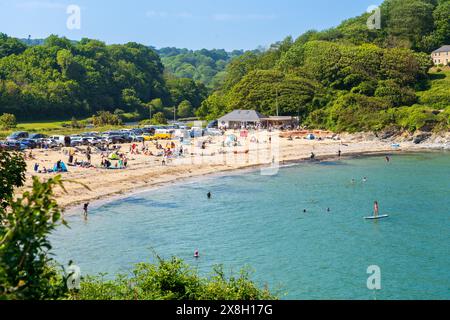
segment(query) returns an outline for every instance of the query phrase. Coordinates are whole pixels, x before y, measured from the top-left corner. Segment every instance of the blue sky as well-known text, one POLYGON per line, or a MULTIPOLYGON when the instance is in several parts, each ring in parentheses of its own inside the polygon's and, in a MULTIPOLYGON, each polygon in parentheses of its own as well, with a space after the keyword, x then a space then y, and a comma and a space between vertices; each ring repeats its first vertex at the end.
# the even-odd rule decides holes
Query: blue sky
POLYGON ((16 37, 44 38, 53 33, 76 40, 85 37, 99 39, 108 43, 122 43, 133 41, 157 47, 173 46, 194 49, 206 48, 245 49, 253 49, 261 45, 265 46, 291 35, 295 37, 310 29, 322 30, 339 24, 342 20, 361 14, 371 5, 379 5, 382 0, 158 0, 130 0, 126 1, 108 0, 0 0, 0 31, 16 37), (66 11, 69 4, 78 5, 81 9, 81 30, 69 30, 65 24, 69 16, 66 11))

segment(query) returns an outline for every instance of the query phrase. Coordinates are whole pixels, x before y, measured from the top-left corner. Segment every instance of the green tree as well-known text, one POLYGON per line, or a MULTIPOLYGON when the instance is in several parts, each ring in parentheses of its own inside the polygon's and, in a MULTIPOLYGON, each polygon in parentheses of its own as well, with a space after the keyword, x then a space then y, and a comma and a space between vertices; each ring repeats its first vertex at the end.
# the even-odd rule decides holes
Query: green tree
POLYGON ((165 118, 164 114, 165 113, 159 112, 155 114, 152 119, 152 124, 159 125, 163 124, 167 124, 168 123, 166 118, 165 118))
POLYGON ((449 20, 450 12, 450 1, 446 0, 441 0, 436 8, 433 13, 435 29, 435 34, 436 39, 435 43, 436 47, 442 45, 450 43, 450 18, 449 20))
POLYGON ((388 34, 395 39, 396 37, 400 40, 407 40, 406 44, 415 49, 427 50, 429 48, 424 48, 421 43, 423 37, 430 34, 433 30, 434 21, 433 17, 434 5, 428 1, 420 0, 389 0, 384 3, 382 7, 385 17, 385 22, 388 34))
POLYGON ((219 92, 214 92, 202 103, 201 107, 196 110, 196 116, 203 119, 210 121, 217 119, 224 115, 227 111, 227 102, 225 96, 219 92))
POLYGON ((309 106, 316 94, 320 94, 321 90, 320 84, 316 82, 290 74, 285 75, 281 72, 273 70, 258 70, 250 73, 246 76, 230 91, 229 95, 228 110, 241 109, 255 109, 266 115, 276 115, 278 110, 279 115, 300 114, 307 112, 309 106))
POLYGON ((67 289, 62 277, 52 266, 52 260, 49 255, 51 245, 48 239, 48 234, 60 223, 65 224, 61 215, 61 211, 53 197, 53 187, 58 186, 62 187, 62 181, 60 176, 55 177, 42 184, 36 176, 33 180, 32 190, 25 192, 21 197, 13 198, 14 188, 22 186, 24 182, 25 163, 20 155, 0 150, 0 177, 2 181, 2 187, 0 191, 0 197, 2 204, 0 211, 0 299, 30 299, 34 300, 47 299, 56 299, 64 296, 67 289))
MULTIPOLYGON (((0 213, 5 214, 5 209, 8 204, 12 199, 14 188, 23 186, 25 180, 25 176, 26 164, 22 157, 19 153, 9 152, 0 149, 0 213)), ((0 223, 0 228, 2 225, 0 223)))
POLYGON ((0 59, 7 56, 15 54, 16 55, 23 53, 26 49, 26 45, 25 45, 17 39, 8 37, 5 33, 0 33, 0 59))
POLYGON ((191 116, 192 116, 193 112, 191 103, 189 101, 185 100, 186 101, 181 102, 177 109, 178 117, 183 118, 187 118, 191 116))
POLYGON ((0 118, 0 128, 4 130, 7 130, 18 127, 17 126, 17 122, 16 117, 12 114, 4 113, 6 114, 1 115, 0 118))
POLYGON ((98 111, 96 115, 92 117, 92 122, 94 126, 119 125, 123 124, 122 123, 120 116, 107 111, 98 111))

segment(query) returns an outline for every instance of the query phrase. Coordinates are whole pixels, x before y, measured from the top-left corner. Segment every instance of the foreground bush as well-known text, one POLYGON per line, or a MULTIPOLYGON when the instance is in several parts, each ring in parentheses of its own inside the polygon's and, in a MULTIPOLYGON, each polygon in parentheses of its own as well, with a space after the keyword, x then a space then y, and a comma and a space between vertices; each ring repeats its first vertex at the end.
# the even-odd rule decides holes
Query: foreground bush
POLYGON ((81 291, 71 294, 71 299, 84 300, 266 300, 277 299, 266 289, 260 289, 250 279, 248 271, 244 269, 236 276, 226 277, 221 266, 214 267, 213 274, 207 278, 201 278, 196 270, 177 258, 166 260, 158 258, 158 264, 141 263, 136 266, 131 275, 119 275, 113 280, 105 280, 103 276, 87 277, 81 283, 81 291))

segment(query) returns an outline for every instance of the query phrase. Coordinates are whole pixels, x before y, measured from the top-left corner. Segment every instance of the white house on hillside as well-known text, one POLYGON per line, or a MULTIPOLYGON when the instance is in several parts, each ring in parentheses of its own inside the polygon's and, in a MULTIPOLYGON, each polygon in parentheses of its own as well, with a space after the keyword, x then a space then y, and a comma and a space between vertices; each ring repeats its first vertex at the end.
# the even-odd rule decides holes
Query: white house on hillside
POLYGON ((431 56, 435 65, 449 65, 450 61, 450 45, 446 45, 432 52, 431 56))

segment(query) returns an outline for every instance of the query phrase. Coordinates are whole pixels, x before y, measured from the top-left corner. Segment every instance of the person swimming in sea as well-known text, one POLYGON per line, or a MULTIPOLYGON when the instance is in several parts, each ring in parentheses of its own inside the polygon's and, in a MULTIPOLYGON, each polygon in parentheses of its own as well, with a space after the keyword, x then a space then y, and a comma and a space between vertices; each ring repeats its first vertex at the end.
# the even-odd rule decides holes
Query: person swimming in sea
POLYGON ((199 258, 200 257, 198 248, 197 250, 195 250, 194 254, 194 258, 199 258))
POLYGON ((212 196, 211 192, 208 192, 207 195, 208 199, 211 199, 212 197, 212 196))

